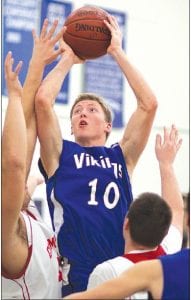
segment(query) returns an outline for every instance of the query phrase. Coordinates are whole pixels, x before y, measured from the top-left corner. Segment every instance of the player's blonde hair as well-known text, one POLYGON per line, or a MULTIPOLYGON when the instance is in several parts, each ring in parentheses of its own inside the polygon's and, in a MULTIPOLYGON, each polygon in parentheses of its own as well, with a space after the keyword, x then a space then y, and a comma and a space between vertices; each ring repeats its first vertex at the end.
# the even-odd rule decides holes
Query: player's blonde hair
MULTIPOLYGON (((102 97, 95 95, 97 94, 89 93, 82 93, 76 98, 72 106, 70 113, 70 120, 72 117, 74 108, 76 105, 78 103, 84 100, 90 100, 95 101, 100 104, 103 110, 105 117, 106 122, 111 123, 112 123, 112 112, 108 105, 107 105, 102 97)), ((108 132, 106 135, 106 139, 108 138, 109 134, 108 132)))

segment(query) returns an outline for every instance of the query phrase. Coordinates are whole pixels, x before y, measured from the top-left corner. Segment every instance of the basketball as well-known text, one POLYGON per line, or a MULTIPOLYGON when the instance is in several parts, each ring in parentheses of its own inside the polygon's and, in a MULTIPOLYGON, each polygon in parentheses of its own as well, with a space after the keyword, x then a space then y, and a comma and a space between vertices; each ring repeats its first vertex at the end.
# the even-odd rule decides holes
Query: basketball
POLYGON ((94 59, 104 55, 107 53, 107 49, 110 44, 111 38, 111 34, 109 30, 102 20, 106 19, 107 21, 108 13, 104 10, 94 6, 84 6, 80 8, 73 11, 67 18, 64 25, 68 27, 67 28, 63 36, 64 40, 72 49, 77 56, 82 59, 94 59))

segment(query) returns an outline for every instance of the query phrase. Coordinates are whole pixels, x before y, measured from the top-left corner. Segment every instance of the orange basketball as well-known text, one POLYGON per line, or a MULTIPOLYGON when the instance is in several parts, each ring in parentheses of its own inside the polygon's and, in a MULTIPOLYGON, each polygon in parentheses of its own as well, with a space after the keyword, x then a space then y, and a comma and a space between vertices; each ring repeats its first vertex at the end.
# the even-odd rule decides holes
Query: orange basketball
POLYGON ((107 21, 108 13, 104 10, 94 6, 85 6, 75 10, 69 15, 64 24, 67 28, 65 32, 63 37, 65 41, 73 50, 75 54, 79 57, 83 59, 93 59, 101 56, 107 54, 107 49, 110 44, 111 38, 111 34, 109 30, 106 26, 103 21, 105 18, 107 21))

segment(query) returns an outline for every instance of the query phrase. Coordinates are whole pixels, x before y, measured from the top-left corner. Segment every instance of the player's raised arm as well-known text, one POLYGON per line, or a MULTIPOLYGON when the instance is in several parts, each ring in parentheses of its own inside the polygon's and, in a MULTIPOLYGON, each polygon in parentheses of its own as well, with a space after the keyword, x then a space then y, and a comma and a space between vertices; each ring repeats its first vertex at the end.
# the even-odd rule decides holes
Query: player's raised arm
POLYGON ((126 160, 127 167, 131 175, 137 162, 147 143, 157 108, 157 102, 156 98, 151 89, 140 73, 129 61, 125 53, 122 48, 122 35, 117 21, 114 16, 109 16, 109 22, 105 21, 105 23, 110 30, 112 36, 110 45, 107 50, 108 54, 110 54, 116 61, 121 69, 134 93, 137 101, 137 107, 135 111, 130 118, 127 125, 122 139, 120 142, 121 147, 126 160))
POLYGON ((45 66, 49 64, 55 60, 62 51, 61 47, 55 48, 56 44, 62 36, 64 31, 63 27, 56 35, 55 32, 58 24, 58 20, 55 20, 49 30, 48 27, 48 19, 45 19, 39 37, 36 33, 34 29, 32 32, 33 36, 33 49, 32 56, 30 61, 26 78, 24 83, 23 90, 23 106, 25 117, 27 129, 28 144, 27 163, 27 176, 29 171, 31 163, 35 145, 37 136, 36 122, 34 101, 35 99, 35 95, 39 87, 42 80, 43 75, 45 66))
POLYGON ((14 272, 14 267, 17 267, 17 263, 19 264, 20 259, 26 260, 26 256, 28 252, 27 245, 25 252, 19 253, 23 256, 16 259, 16 252, 18 254, 20 247, 19 241, 17 233, 19 230, 19 215, 24 201, 25 195, 26 166, 27 144, 25 120, 24 118, 22 104, 21 102, 23 89, 18 79, 18 75, 22 64, 20 61, 13 72, 13 61, 12 54, 10 51, 5 58, 5 75, 8 93, 8 104, 4 124, 2 139, 2 232, 2 258, 4 271, 5 270, 14 272))
POLYGON ((35 108, 37 120, 37 125, 38 135, 40 143, 41 149, 41 157, 43 164, 48 176, 51 176, 55 171, 58 165, 59 159, 60 154, 62 149, 62 138, 58 120, 53 107, 55 101, 58 94, 59 93, 64 80, 67 74, 73 65, 74 64, 83 62, 77 57, 69 46, 62 40, 60 42, 63 52, 60 59, 55 67, 50 72, 45 78, 40 86, 36 95, 35 102, 35 108))
POLYGON ((158 159, 161 179, 161 190, 162 196, 168 203, 172 210, 172 224, 179 230, 182 236, 183 230, 183 225, 184 205, 183 200, 177 179, 175 175, 173 164, 176 157, 178 151, 182 143, 182 139, 178 138, 178 131, 173 124, 169 131, 164 126, 164 134, 163 141, 161 135, 158 134, 156 137, 155 151, 157 159, 158 159))

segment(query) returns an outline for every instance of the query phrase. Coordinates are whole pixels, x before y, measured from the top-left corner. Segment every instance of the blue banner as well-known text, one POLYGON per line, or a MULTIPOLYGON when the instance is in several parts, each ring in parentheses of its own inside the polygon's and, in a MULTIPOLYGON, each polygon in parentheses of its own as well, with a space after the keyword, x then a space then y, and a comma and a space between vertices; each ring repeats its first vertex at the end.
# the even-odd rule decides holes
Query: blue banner
MULTIPOLYGON (((120 69, 116 62, 115 62, 111 56, 106 55, 101 57, 94 60, 87 61, 85 64, 84 71, 85 72, 84 77, 84 88, 85 92, 95 93, 103 97, 113 111, 113 118, 114 116, 113 125, 114 128, 119 128, 123 127, 123 99, 124 89, 123 74, 120 69)), ((116 17, 119 25, 122 32, 123 33, 125 32, 126 20, 126 14, 121 12, 107 10, 110 14, 116 17)), ((125 45, 124 38, 123 39, 123 49, 125 45)), ((125 34, 123 34, 123 38, 125 36, 125 34)))
MULTIPOLYGON (((41 2, 38 0, 22 1, 24 0, 4 0, 3 5, 3 64, 8 51, 12 51, 15 60, 15 64, 17 64, 19 60, 23 60, 23 65, 22 70, 20 74, 20 78, 22 85, 25 79, 28 67, 28 63, 31 57, 32 53, 33 45, 32 30, 33 28, 38 31, 40 15, 40 11, 39 7, 41 2)), ((7 95, 4 76, 2 76, 2 94, 7 95)))
MULTIPOLYGON (((25 79, 29 63, 32 53, 33 46, 32 29, 35 29, 37 33, 39 33, 43 22, 46 17, 48 18, 51 26, 54 19, 59 19, 59 23, 58 30, 63 26, 66 18, 70 13, 72 9, 72 5, 70 3, 66 3, 62 1, 46 0, 4 0, 3 5, 3 63, 8 51, 12 51, 15 61, 15 65, 19 60, 23 60, 23 65, 22 70, 20 74, 20 78, 22 85, 25 79)), ((68 102, 68 95, 69 75, 68 75, 57 98, 57 102, 66 103, 68 102)), ((4 76, 2 76, 2 94, 7 96, 6 86, 4 76)), ((47 66, 44 76, 53 68, 56 63, 55 62, 47 66)))

